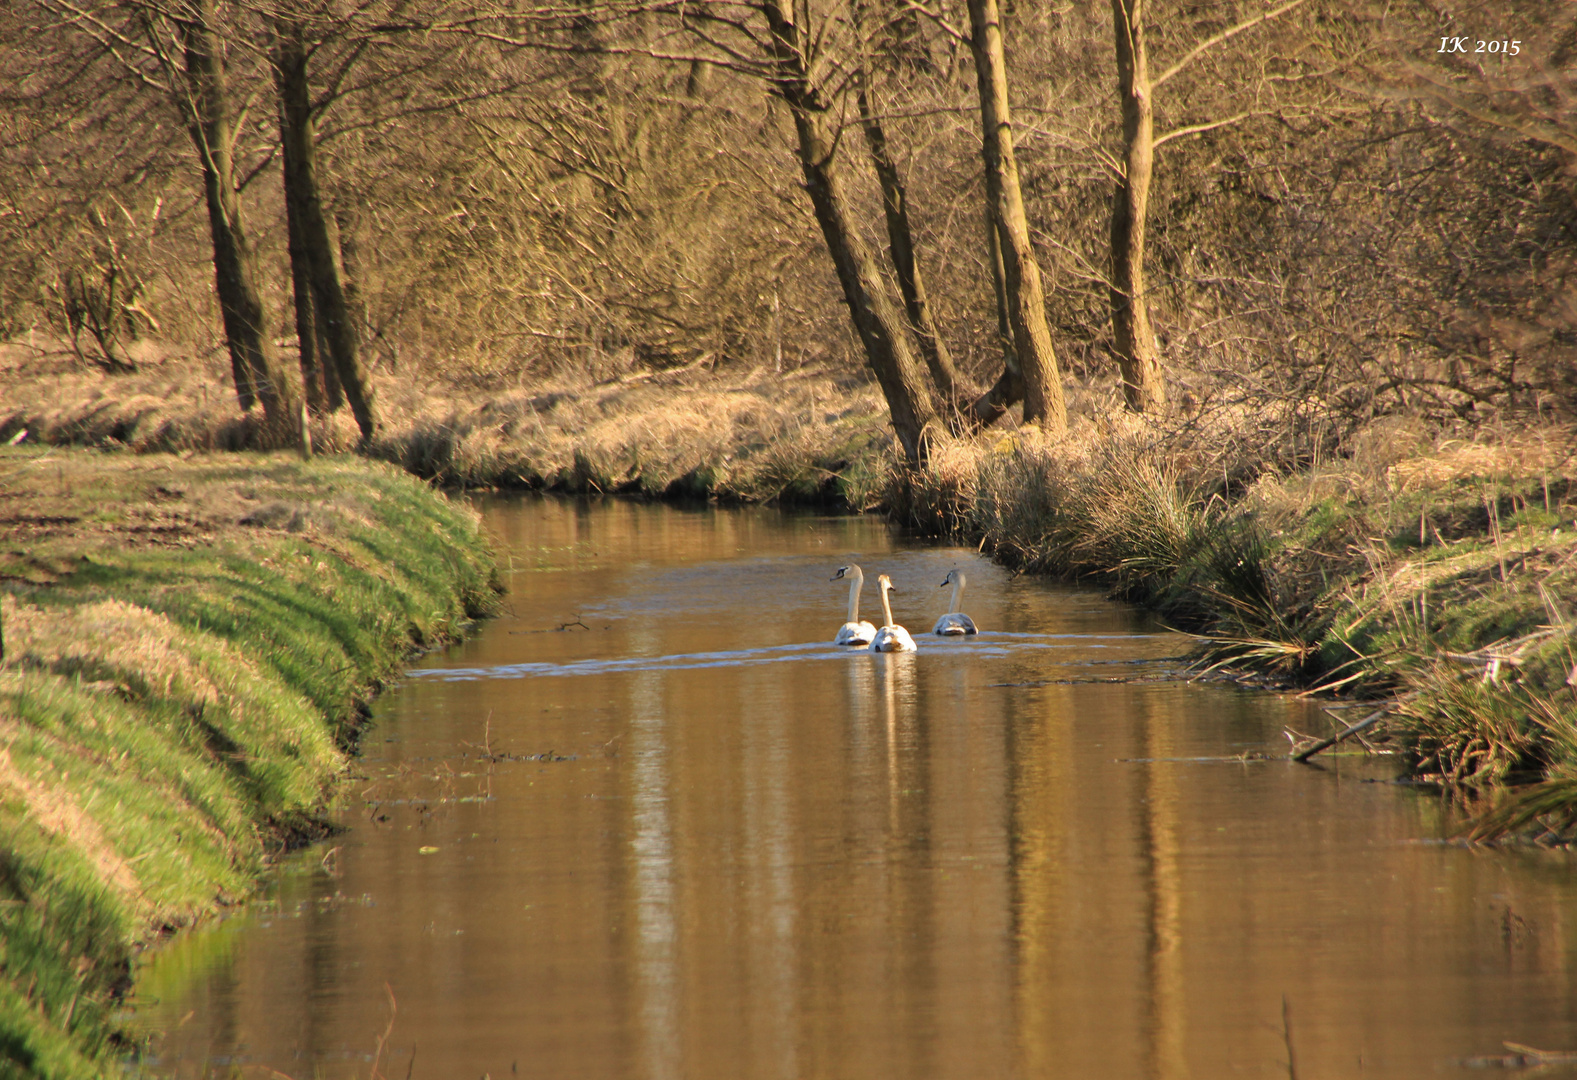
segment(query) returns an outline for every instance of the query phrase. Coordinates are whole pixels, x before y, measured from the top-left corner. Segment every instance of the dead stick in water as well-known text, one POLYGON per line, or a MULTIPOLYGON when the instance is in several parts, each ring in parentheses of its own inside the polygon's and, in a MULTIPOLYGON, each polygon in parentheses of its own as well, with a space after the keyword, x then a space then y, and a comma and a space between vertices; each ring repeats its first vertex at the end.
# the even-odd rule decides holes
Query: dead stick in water
POLYGON ((1287 1063, 1289 1080, 1297 1080, 1297 1072, 1292 1035, 1290 1013, 1290 1001, 1284 992, 1283 997, 1283 1026, 1284 1042, 1288 1059, 1287 1063))
POLYGON ((1536 1067, 1577 1062, 1577 1052, 1567 1051, 1547 1051, 1512 1042, 1506 1041, 1502 1045, 1516 1056, 1519 1065, 1532 1065, 1536 1067))
POLYGON ((1292 754, 1291 760, 1302 763, 1314 755, 1340 742, 1349 737, 1373 726, 1386 715, 1389 707, 1382 707, 1363 719, 1355 723, 1336 735, 1319 741, 1307 748, 1292 754))

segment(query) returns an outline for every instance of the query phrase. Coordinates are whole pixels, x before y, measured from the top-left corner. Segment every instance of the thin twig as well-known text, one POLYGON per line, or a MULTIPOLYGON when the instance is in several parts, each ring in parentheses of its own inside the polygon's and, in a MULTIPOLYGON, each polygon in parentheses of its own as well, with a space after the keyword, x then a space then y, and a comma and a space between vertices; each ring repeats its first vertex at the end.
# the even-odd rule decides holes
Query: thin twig
POLYGON ((1283 997, 1283 1026, 1284 1042, 1287 1054, 1287 1063, 1289 1080, 1297 1080, 1297 1072, 1292 1037, 1290 1015, 1290 1001, 1284 992, 1283 997))
POLYGON ((371 1080, 386 1080, 380 1072, 380 1064, 385 1045, 393 1029, 397 1007, 396 999, 390 984, 386 982, 386 990, 390 1003, 390 1017, 385 1030, 378 1040, 374 1059, 370 1073, 371 1080))

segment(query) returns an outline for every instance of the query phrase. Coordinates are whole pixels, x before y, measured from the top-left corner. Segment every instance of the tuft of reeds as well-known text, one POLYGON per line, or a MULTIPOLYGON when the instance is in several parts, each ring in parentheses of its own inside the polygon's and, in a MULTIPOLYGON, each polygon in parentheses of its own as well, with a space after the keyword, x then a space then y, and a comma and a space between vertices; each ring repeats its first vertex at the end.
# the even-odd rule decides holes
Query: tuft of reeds
POLYGON ((1555 737, 1562 727, 1570 728, 1573 716, 1564 716, 1551 700, 1523 685, 1502 686, 1475 673, 1465 674, 1439 663, 1413 682, 1418 692, 1399 706, 1393 730, 1400 743, 1411 752, 1420 775, 1456 785, 1476 787, 1500 783, 1517 775, 1533 775, 1559 760, 1564 760, 1572 748, 1568 739, 1555 737))
POLYGON ((1564 777, 1545 781, 1510 792, 1489 810, 1481 814, 1473 824, 1467 838, 1474 842, 1491 843, 1521 834, 1528 834, 1537 843, 1555 842, 1570 846, 1577 828, 1577 778, 1564 777))
POLYGON ((1198 485, 1137 438, 1053 442, 1031 433, 943 446, 921 473, 896 474, 889 500, 911 526, 977 540, 1003 561, 1023 569, 1102 581, 1116 594, 1145 603, 1180 621, 1239 637, 1281 635, 1306 652, 1309 644, 1296 636, 1275 585, 1272 561, 1278 548, 1253 516, 1220 501, 1203 498, 1198 485))
POLYGON ((1128 592, 1147 599, 1170 592, 1177 577, 1204 544, 1210 523, 1201 510, 1198 498, 1184 488, 1175 469, 1147 455, 1124 453, 1121 446, 1109 448, 1070 484, 1062 517, 1076 526, 1069 552, 1071 564, 1116 577, 1128 592))

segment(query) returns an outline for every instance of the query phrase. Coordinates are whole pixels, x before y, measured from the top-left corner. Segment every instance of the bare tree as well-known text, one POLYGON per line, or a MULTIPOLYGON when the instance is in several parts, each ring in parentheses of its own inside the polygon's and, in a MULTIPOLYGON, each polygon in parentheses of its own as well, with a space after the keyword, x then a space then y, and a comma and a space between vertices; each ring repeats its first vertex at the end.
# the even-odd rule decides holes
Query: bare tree
POLYGON ((286 209, 290 224, 292 275, 296 284, 297 326, 304 376, 310 379, 309 358, 321 327, 334 377, 324 379, 325 405, 332 402, 335 388, 343 389, 364 440, 373 439, 380 426, 373 389, 359 354, 356 326, 345 293, 328 218, 323 206, 318 178, 316 127, 307 70, 308 53, 302 16, 298 10, 287 9, 275 17, 274 61, 280 100, 280 124, 286 209), (306 297, 299 288, 303 278, 311 286, 306 297))
POLYGON ((1268 11, 1258 12, 1197 41, 1185 54, 1152 81, 1149 71, 1147 0, 1112 0, 1117 76, 1123 154, 1113 198, 1111 222, 1111 310, 1114 350, 1120 365, 1125 403, 1134 412, 1153 413, 1163 409, 1166 399, 1164 378, 1150 317, 1145 270, 1145 245, 1156 147, 1172 139, 1236 123, 1251 114, 1253 109, 1174 129, 1158 137, 1154 133, 1155 91, 1208 50, 1305 2, 1292 0, 1268 11))
POLYGON ((211 0, 195 0, 180 4, 169 17, 181 59, 175 59, 160 26, 162 19, 148 9, 137 12, 148 42, 172 71, 178 67, 184 77, 186 92, 173 95, 182 110, 201 165, 213 247, 216 285, 239 399, 244 409, 261 403, 268 426, 277 438, 292 432, 298 423, 299 397, 275 351, 259 289, 257 261, 244 226, 233 153, 235 134, 226 85, 224 63, 211 0))
POLYGON ((971 401, 979 392, 960 377, 944 338, 937 330, 918 261, 910 218, 908 192, 894 158, 876 100, 876 58, 882 54, 923 56, 923 44, 913 32, 895 36, 890 29, 895 26, 909 27, 911 20, 886 20, 873 27, 862 0, 853 0, 852 7, 860 51, 854 76, 861 123, 880 190, 891 258, 908 320, 934 384, 944 404, 949 425, 956 428, 971 412, 971 401), (883 43, 887 48, 873 48, 872 37, 896 39, 883 43))
POLYGON ((773 89, 790 107, 798 141, 798 156, 814 211, 836 269, 855 328, 886 398, 894 428, 910 464, 925 459, 929 428, 937 419, 909 345, 902 320, 884 290, 876 265, 852 220, 837 163, 838 138, 827 122, 830 101, 811 73, 817 38, 796 20, 796 12, 788 0, 765 0, 762 6, 767 21, 774 69, 773 89))
POLYGON ((1114 348, 1120 366, 1125 403, 1134 412, 1157 412, 1165 405, 1165 391, 1145 292, 1144 255, 1149 195, 1154 156, 1152 90, 1148 69, 1144 0, 1112 0, 1124 157, 1113 200, 1111 223, 1111 302, 1114 348))
POLYGON ((983 137, 982 142, 988 215, 988 239, 998 242, 1003 266, 1003 288, 1024 397, 1024 421, 1040 424, 1049 433, 1060 434, 1066 427, 1066 410, 1058 365, 1045 311, 1045 301, 1039 265, 1032 244, 1015 155, 1000 10, 996 0, 969 0, 972 51, 976 67, 983 137))
MULTIPOLYGON (((329 349, 327 320, 313 298, 310 259, 303 216, 292 194, 303 188, 295 145, 301 138, 286 134, 295 120, 286 107, 286 71, 291 71, 289 81, 306 84, 306 51, 299 39, 299 26, 293 48, 279 37, 281 28, 277 27, 273 60, 280 99, 281 155, 285 197, 285 211, 299 360, 307 406, 311 415, 320 416, 334 412, 344 404, 344 396, 329 349)), ((309 107, 304 123, 313 124, 309 107)), ((307 132, 307 139, 315 143, 315 132, 307 132)))
POLYGON ((132 85, 157 93, 174 106, 196 152, 208 220, 214 278, 238 400, 245 411, 261 404, 269 439, 288 439, 299 423, 299 394, 275 350, 260 287, 258 260, 245 225, 240 196, 241 181, 235 157, 239 130, 227 87, 224 40, 212 0, 186 0, 164 7, 136 2, 89 7, 57 0, 33 0, 36 6, 95 44, 98 53, 88 63, 110 69, 132 85))

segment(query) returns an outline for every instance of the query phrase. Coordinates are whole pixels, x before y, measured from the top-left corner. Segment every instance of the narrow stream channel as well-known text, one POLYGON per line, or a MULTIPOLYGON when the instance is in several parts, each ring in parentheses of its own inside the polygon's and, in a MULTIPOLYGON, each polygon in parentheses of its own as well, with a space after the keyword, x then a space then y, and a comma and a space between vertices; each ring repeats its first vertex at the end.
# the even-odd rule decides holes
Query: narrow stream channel
POLYGON ((508 571, 509 611, 464 645, 429 657, 380 702, 340 815, 350 831, 289 861, 266 901, 146 956, 132 997, 138 1026, 159 1032, 151 1073, 174 1077, 224 1076, 737 1080, 741 1078, 1412 1077, 1451 1075, 1510 1041, 1551 1050, 1577 1049, 1572 947, 1577 878, 1564 854, 1474 851, 1440 841, 1448 821, 1437 794, 1392 784, 1389 759, 1339 756, 1310 767, 1228 756, 1285 752, 1283 729, 1325 730, 1316 707, 1290 698, 1167 679, 1187 641, 1099 594, 1009 575, 968 550, 905 544, 875 520, 597 502, 498 500, 485 508, 508 571), (842 620, 846 589, 827 580, 850 560, 868 573, 863 616, 880 622, 875 574, 896 580, 895 614, 921 642, 917 655, 873 655, 826 645, 842 620), (941 640, 924 633, 947 603, 942 579, 956 565, 970 575, 964 606, 984 630, 977 640, 941 640))

